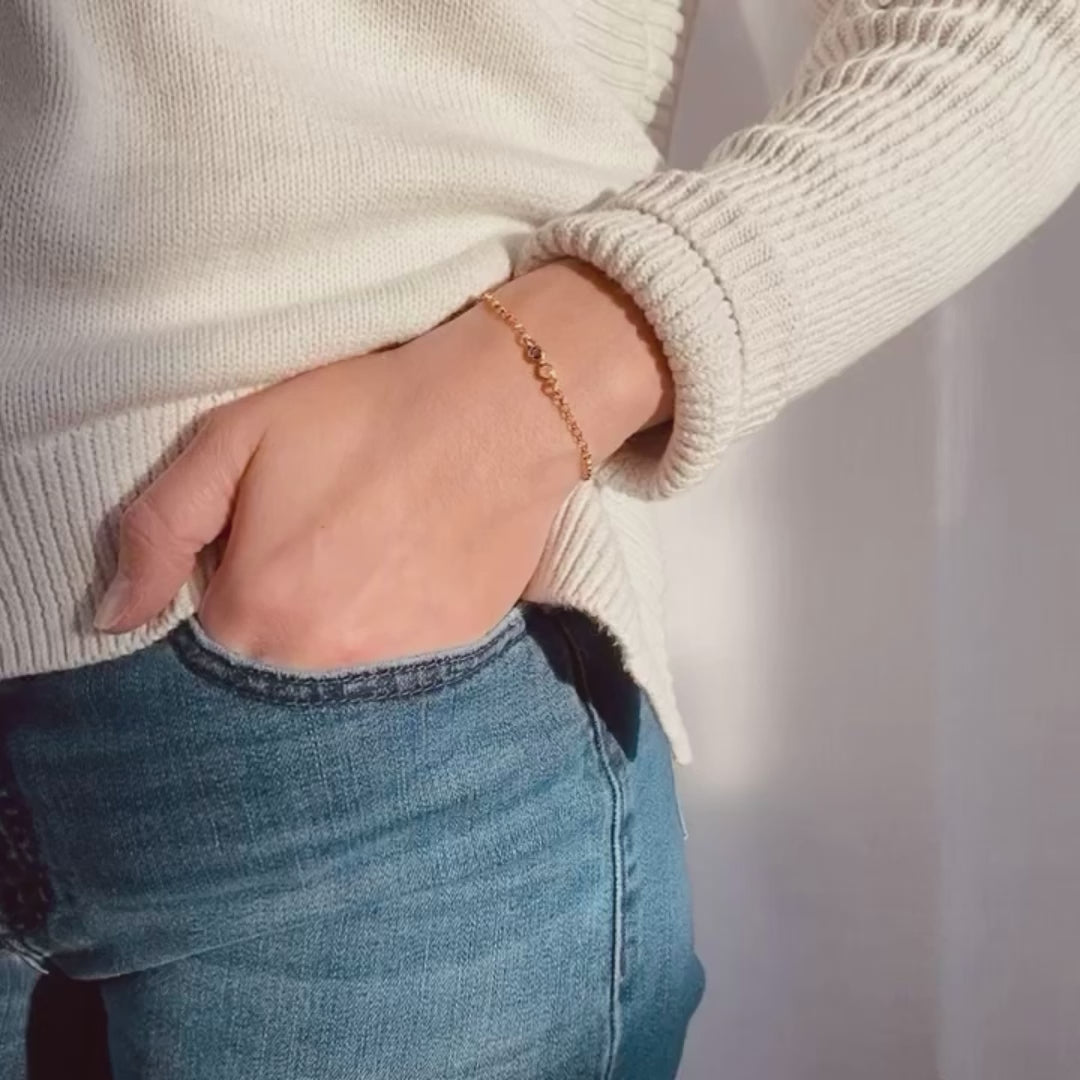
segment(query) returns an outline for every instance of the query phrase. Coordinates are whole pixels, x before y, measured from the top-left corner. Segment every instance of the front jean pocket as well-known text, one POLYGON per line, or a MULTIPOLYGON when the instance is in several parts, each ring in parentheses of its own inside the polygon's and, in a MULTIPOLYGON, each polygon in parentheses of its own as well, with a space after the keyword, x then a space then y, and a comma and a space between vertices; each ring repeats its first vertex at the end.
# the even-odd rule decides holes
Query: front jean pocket
POLYGON ((211 637, 193 614, 172 629, 167 639, 185 666, 200 678, 252 697, 279 703, 316 704, 355 700, 381 700, 406 697, 438 690, 469 678, 487 666, 525 635, 526 620, 523 608, 529 602, 520 600, 490 629, 472 641, 442 649, 410 654, 401 657, 318 670, 287 667, 239 654, 211 637))

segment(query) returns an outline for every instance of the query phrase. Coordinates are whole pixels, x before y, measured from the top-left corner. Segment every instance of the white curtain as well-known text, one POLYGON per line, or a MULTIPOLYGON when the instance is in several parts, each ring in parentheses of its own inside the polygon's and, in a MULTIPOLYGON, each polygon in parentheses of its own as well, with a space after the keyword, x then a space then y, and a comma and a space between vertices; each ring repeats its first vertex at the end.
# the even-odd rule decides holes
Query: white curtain
MULTIPOLYGON (((681 1076, 687 1080, 1076 1080, 1080 1073, 1080 418, 1080 200, 1076 196, 1039 230, 976 281, 886 346, 786 409, 767 427, 733 448, 702 487, 657 509, 669 561, 669 641, 697 760, 677 776, 687 811, 698 946, 707 968, 707 995, 692 1024, 681 1076)), ((723 133, 758 119, 785 83, 811 30, 809 13, 788 0, 700 0, 671 152, 673 164, 695 166, 723 133)))

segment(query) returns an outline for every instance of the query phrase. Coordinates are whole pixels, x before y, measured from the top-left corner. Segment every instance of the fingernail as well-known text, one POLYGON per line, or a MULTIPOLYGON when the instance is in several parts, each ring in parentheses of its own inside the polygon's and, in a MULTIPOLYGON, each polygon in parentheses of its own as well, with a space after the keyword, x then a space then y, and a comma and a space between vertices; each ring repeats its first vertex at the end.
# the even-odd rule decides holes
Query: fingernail
POLYGON ((131 593, 131 584, 129 578, 124 574, 118 571, 99 602, 94 617, 93 624, 96 629, 103 630, 109 630, 123 613, 128 604, 131 593))

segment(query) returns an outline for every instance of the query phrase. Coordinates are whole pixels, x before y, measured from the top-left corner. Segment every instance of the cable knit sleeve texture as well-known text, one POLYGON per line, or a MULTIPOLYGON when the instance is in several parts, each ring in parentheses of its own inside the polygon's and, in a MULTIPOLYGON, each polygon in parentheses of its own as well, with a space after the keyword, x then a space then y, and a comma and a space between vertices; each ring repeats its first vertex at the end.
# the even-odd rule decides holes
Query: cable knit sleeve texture
POLYGON ((546 223, 529 236, 515 257, 515 276, 551 259, 570 255, 592 263, 618 282, 642 308, 663 346, 676 385, 673 422, 634 436, 603 465, 596 478, 643 498, 664 497, 695 484, 730 444, 770 420, 785 403, 823 383, 963 286, 1048 217, 1080 183, 1080 0, 837 0, 822 7, 816 34, 788 90, 761 122, 724 138, 698 170, 661 169, 581 210, 546 223))

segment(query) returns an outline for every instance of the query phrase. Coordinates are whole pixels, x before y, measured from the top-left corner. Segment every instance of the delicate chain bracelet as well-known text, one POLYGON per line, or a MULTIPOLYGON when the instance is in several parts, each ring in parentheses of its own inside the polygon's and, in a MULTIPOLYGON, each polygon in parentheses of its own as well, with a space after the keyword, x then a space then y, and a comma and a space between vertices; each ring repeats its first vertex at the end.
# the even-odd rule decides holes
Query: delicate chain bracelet
POLYGON ((543 392, 552 399, 578 447, 582 465, 582 479, 589 480, 593 473, 593 458, 587 442, 559 386, 554 368, 546 358, 543 348, 529 334, 521 322, 488 290, 478 295, 513 331, 516 339, 523 349, 526 359, 534 365, 534 372, 541 381, 543 392))

